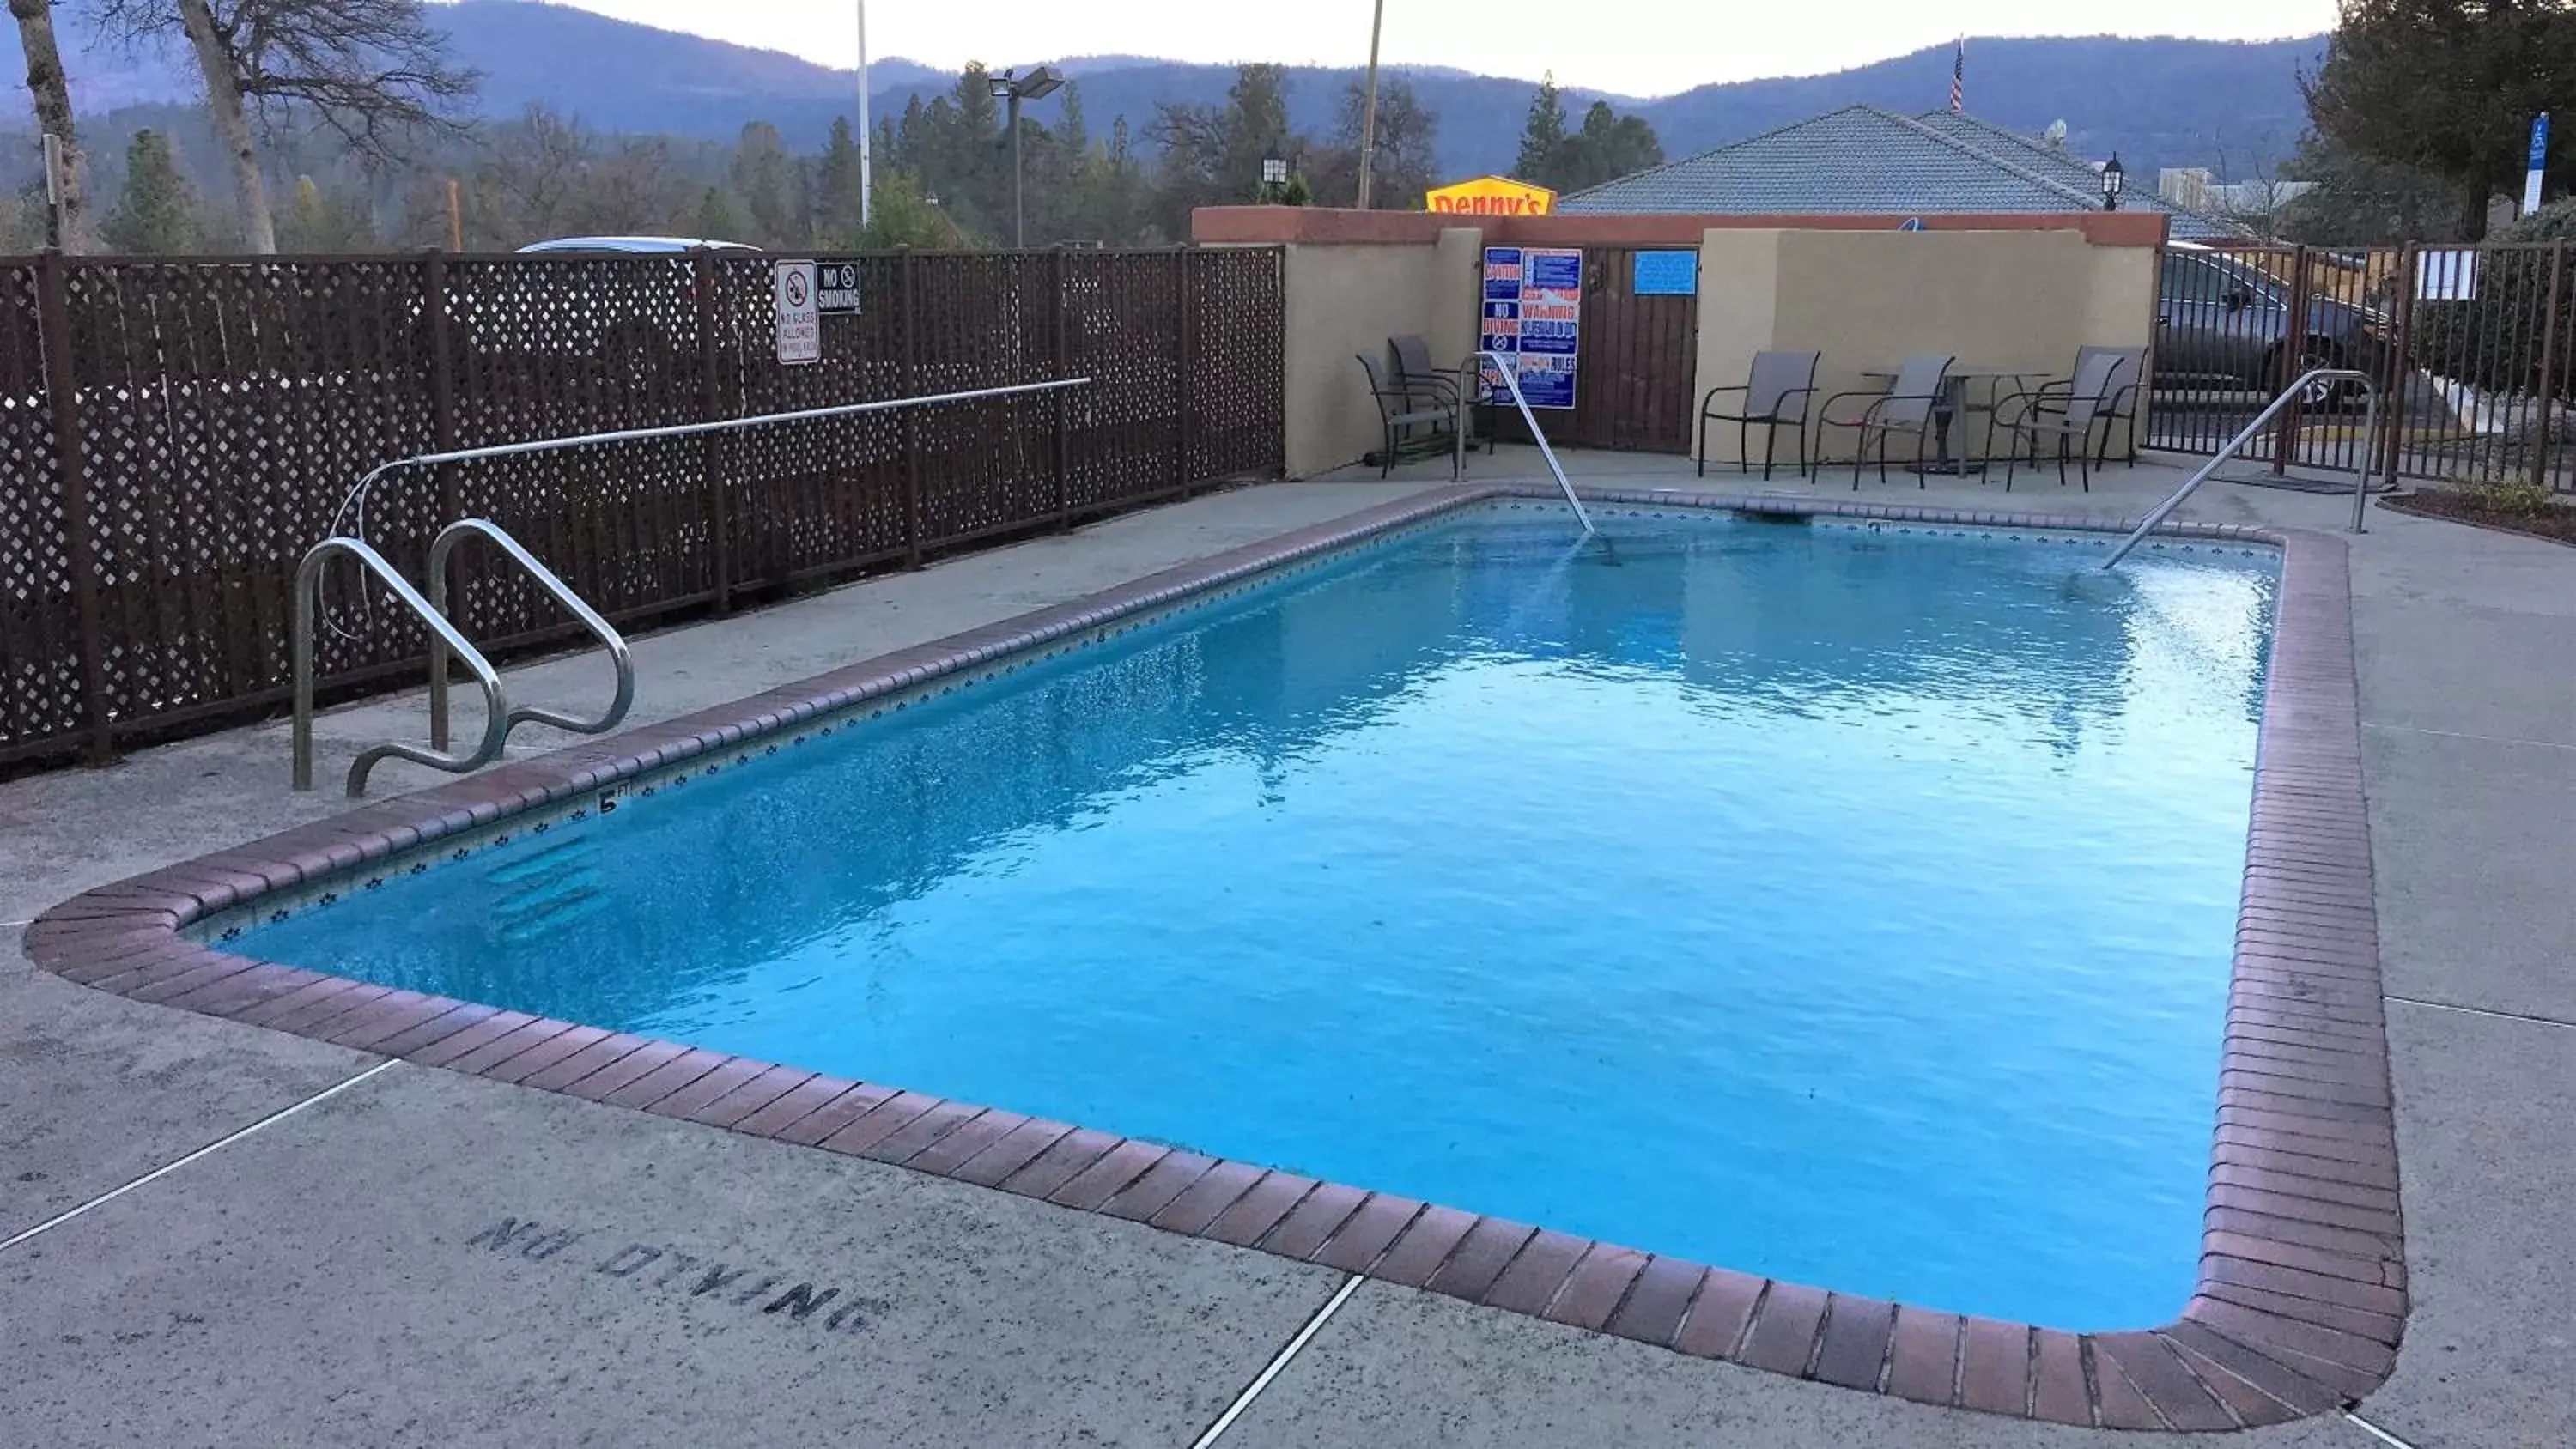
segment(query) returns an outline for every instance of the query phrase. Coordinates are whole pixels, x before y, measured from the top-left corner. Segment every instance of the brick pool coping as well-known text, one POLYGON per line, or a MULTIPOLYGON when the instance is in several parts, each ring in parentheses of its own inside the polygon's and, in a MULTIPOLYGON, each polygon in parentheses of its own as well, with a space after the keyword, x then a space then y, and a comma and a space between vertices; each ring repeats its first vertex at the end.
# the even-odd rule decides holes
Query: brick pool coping
MULTIPOLYGON (((702 1049, 246 959, 183 938, 184 925, 528 812, 595 793, 889 695, 1478 502, 1547 495, 1522 484, 1442 487, 675 720, 525 760, 85 893, 48 911, 25 931, 25 949, 40 968, 111 993, 274 1028, 373 1053, 876 1160, 1745 1366, 1932 1404, 2105 1429, 2221 1430, 2275 1423, 2347 1406, 2391 1372, 2408 1304, 2369 845, 2361 772, 2347 555, 2337 536, 2231 525, 2170 524, 2159 537, 2274 545, 2283 557, 2225 1033, 2198 1286, 2179 1319, 2133 1331, 2082 1334, 1919 1309, 1763 1278, 1072 1126, 702 1049)), ((1700 492, 1585 490, 1600 503, 2091 533, 2113 526, 2095 518, 1700 492)))

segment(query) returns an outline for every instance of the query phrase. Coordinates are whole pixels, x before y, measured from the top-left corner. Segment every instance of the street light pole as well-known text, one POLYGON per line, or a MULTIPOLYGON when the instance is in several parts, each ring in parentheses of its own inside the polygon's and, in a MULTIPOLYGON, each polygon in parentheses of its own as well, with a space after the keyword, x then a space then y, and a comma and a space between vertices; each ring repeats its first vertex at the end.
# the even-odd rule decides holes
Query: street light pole
POLYGON ((1377 105, 1379 54, 1384 0, 1375 0, 1366 80, 1362 135, 1358 168, 1356 206, 1363 210, 1370 209, 1377 105))
POLYGON ((991 94, 1006 99, 1012 169, 1012 200, 1015 248, 1025 248, 1025 222, 1023 206, 1022 142, 1020 132, 1021 103, 1025 99, 1038 99, 1051 94, 1064 83, 1062 74, 1052 66, 1042 65, 1033 68, 1024 75, 1009 71, 987 78, 991 94))
POLYGON ((859 180, 859 221, 864 230, 872 221, 872 129, 870 117, 869 66, 866 32, 866 0, 855 0, 858 38, 857 96, 859 180))
POLYGON ((1024 175, 1020 118, 1022 91, 1015 85, 1007 97, 1007 113, 1010 138, 1015 249, 1025 249, 1025 221, 1023 201, 1024 175))

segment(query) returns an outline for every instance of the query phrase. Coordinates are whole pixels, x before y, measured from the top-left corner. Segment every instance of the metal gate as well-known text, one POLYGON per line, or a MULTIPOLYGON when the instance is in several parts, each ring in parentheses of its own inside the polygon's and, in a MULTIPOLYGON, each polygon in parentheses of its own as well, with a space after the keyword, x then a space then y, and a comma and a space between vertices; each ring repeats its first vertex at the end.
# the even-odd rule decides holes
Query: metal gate
MULTIPOLYGON (((2170 243, 2160 257, 2149 445, 2186 452, 2212 452, 2246 425, 2286 383, 2310 366, 2356 367, 2378 378, 2384 400, 2376 470, 2381 476, 2497 482, 2524 479, 2561 491, 2576 491, 2576 412, 2571 412, 2576 298, 2570 243, 2344 249, 2170 243)), ((2245 450, 2280 472, 2292 465, 2349 469, 2362 457, 2360 390, 2320 386, 2283 414, 2276 427, 2245 450)))

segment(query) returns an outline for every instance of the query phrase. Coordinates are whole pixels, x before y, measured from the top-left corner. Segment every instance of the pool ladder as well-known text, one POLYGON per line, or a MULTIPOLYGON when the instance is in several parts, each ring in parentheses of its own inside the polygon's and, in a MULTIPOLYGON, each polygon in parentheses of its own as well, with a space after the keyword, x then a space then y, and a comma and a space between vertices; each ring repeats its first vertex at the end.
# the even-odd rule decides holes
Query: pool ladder
POLYGON ((346 535, 327 538, 307 552, 295 573, 292 627, 294 686, 293 727, 293 789, 313 789, 314 658, 321 576, 331 558, 348 558, 373 577, 430 631, 430 748, 399 742, 378 743, 360 752, 350 767, 345 792, 353 798, 362 796, 374 765, 392 757, 459 774, 478 769, 500 757, 510 730, 530 721, 577 733, 598 735, 618 726, 632 705, 634 689, 633 660, 624 639, 601 615, 495 522, 469 517, 450 523, 429 546, 426 597, 364 540, 346 535), (526 576, 573 615, 607 650, 615 671, 615 693, 607 708, 596 716, 578 716, 536 707, 511 708, 497 670, 449 618, 448 573, 453 551, 467 539, 479 537, 501 550, 526 576), (482 734, 470 752, 450 749, 449 690, 452 659, 464 663, 484 697, 482 734))

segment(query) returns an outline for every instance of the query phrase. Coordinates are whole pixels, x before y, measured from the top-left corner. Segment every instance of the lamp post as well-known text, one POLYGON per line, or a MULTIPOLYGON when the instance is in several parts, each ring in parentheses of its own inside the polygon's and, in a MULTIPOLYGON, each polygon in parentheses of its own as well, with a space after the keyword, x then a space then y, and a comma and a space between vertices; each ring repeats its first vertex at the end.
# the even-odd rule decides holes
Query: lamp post
POLYGON ((2117 210, 2124 183, 2124 169, 2115 152, 2102 169, 2101 176, 2104 210, 2117 210))
POLYGON ((1026 247, 1020 125, 1021 102, 1050 95, 1063 84, 1062 74, 1050 65, 1032 67, 1025 75, 1008 70, 988 78, 992 95, 1006 100, 1011 153, 1014 248, 1026 247))
POLYGON ((1279 158, 1265 158, 1262 163, 1262 199, 1265 204, 1277 204, 1288 177, 1287 161, 1279 158))

